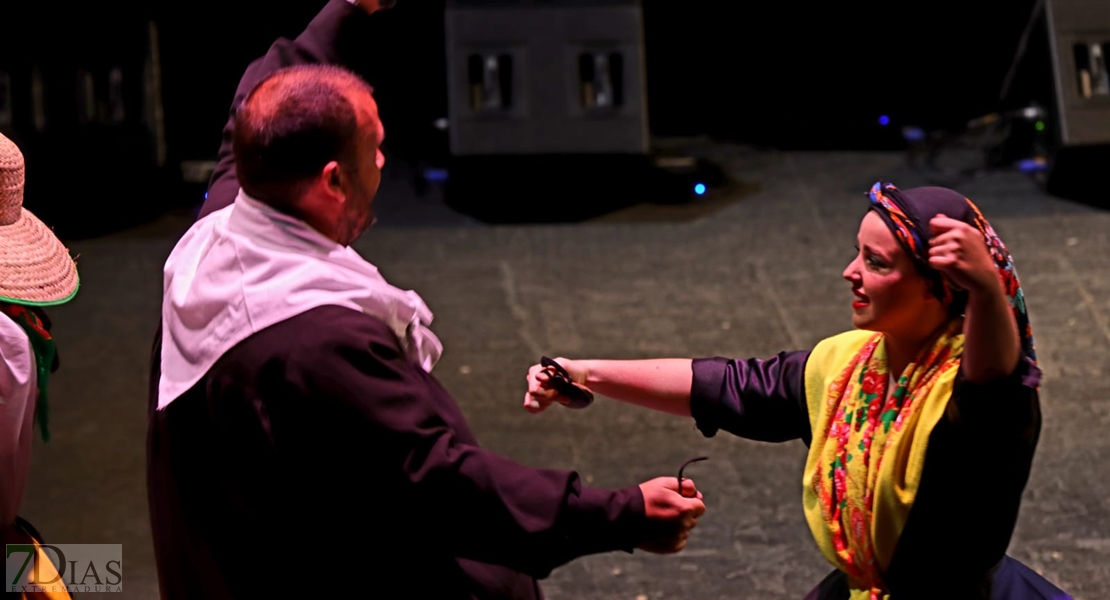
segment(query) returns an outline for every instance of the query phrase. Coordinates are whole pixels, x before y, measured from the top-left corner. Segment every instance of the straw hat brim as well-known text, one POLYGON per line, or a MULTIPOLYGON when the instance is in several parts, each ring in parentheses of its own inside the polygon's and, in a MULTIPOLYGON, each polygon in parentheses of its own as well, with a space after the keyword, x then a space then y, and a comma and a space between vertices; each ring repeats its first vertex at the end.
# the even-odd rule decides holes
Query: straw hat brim
POLYGON ((66 247, 43 222, 23 207, 20 218, 12 224, 0 227, 0 301, 29 305, 46 306, 66 303, 74 297, 79 287, 79 279, 75 263, 66 247))

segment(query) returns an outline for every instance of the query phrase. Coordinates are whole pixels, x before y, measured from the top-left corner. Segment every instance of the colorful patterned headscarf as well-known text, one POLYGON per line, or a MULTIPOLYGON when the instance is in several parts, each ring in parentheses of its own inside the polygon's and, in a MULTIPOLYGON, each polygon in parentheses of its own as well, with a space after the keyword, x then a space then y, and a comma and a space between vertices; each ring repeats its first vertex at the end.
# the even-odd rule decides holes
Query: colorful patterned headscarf
POLYGON ((1033 337, 1024 297, 1012 256, 979 209, 970 199, 950 189, 938 187, 919 187, 901 191, 892 183, 879 181, 874 184, 868 193, 872 208, 887 224, 902 247, 913 260, 919 272, 934 283, 934 292, 940 300, 951 301, 961 312, 966 301, 966 293, 939 272, 930 266, 928 260, 930 232, 929 222, 940 213, 978 228, 982 234, 1002 281, 1016 320, 1024 354, 1032 361, 1036 361, 1033 337))

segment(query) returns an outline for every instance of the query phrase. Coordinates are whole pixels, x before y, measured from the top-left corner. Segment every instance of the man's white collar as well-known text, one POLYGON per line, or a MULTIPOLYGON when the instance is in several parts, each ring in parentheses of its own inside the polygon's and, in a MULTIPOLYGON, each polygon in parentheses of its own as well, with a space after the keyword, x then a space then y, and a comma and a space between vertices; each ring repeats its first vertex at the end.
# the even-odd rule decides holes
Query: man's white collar
POLYGON ((416 292, 392 287, 373 266, 351 248, 334 242, 302 222, 240 192, 233 204, 200 220, 189 229, 172 251, 164 266, 163 332, 158 405, 160 410, 194 386, 226 351, 258 331, 317 307, 328 305, 344 306, 376 317, 390 325, 410 359, 429 372, 442 354, 442 344, 428 327, 434 316, 416 292))

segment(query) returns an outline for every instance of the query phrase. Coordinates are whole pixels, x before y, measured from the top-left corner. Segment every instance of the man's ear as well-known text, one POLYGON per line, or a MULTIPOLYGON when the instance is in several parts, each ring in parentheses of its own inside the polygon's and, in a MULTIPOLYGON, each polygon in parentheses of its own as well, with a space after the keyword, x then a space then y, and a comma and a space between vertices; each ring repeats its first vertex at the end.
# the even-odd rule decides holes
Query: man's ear
POLYGON ((331 161, 324 166, 321 175, 326 188, 334 194, 339 195, 345 195, 345 190, 343 189, 344 175, 337 161, 331 161))

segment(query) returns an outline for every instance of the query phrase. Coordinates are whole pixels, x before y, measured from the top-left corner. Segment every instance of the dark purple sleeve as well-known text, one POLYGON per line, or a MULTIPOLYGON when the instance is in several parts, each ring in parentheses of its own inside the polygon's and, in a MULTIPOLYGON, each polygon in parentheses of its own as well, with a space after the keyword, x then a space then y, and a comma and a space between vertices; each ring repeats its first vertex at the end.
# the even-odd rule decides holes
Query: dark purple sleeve
POLYGON ((249 65, 240 81, 231 106, 229 117, 222 134, 222 142, 205 201, 198 214, 198 219, 232 204, 238 193, 239 187, 232 150, 232 138, 237 108, 257 83, 273 72, 285 67, 303 64, 330 64, 345 65, 353 60, 360 40, 365 39, 371 16, 346 0, 330 0, 298 37, 291 41, 283 38, 276 40, 266 54, 249 65))
POLYGON ((985 384, 971 384, 958 375, 946 414, 931 432, 920 487, 885 578, 894 593, 938 592, 934 597, 943 597, 953 582, 972 582, 1001 560, 1008 548, 1018 519, 1022 496, 1030 475, 1041 426, 1039 391, 1041 372, 1033 362, 1024 358, 1011 375, 985 384), (944 578, 936 579, 938 548, 942 548, 944 578), (932 585, 945 587, 934 591, 932 585))
POLYGON ((691 392, 691 412, 698 428, 706 437, 712 437, 721 429, 738 436, 759 441, 778 442, 801 439, 808 445, 811 438, 804 383, 804 369, 810 351, 787 351, 766 359, 730 359, 718 357, 693 360, 693 382, 691 392))
POLYGON ((1029 426, 1039 422, 1039 410, 1033 411, 1039 404, 1039 389, 1042 373, 1038 366, 1024 356, 1014 371, 1009 376, 980 384, 969 382, 964 377, 962 371, 957 375, 952 398, 949 403, 947 419, 973 427, 991 426, 998 433, 1009 432, 1020 437, 1030 436, 1029 426))
POLYGON ((404 358, 396 340, 377 321, 362 315, 343 321, 341 334, 326 339, 317 335, 296 350, 299 357, 290 361, 300 373, 286 373, 294 388, 312 390, 313 401, 339 408, 343 420, 364 433, 365 445, 353 462, 364 466, 360 471, 395 497, 396 517, 412 524, 411 535, 436 540, 461 558, 505 566, 538 578, 546 577, 552 569, 582 555, 618 550, 632 552, 649 534, 642 493, 636 484, 616 491, 586 487, 574 471, 527 467, 479 447, 453 398, 432 376, 404 358))

